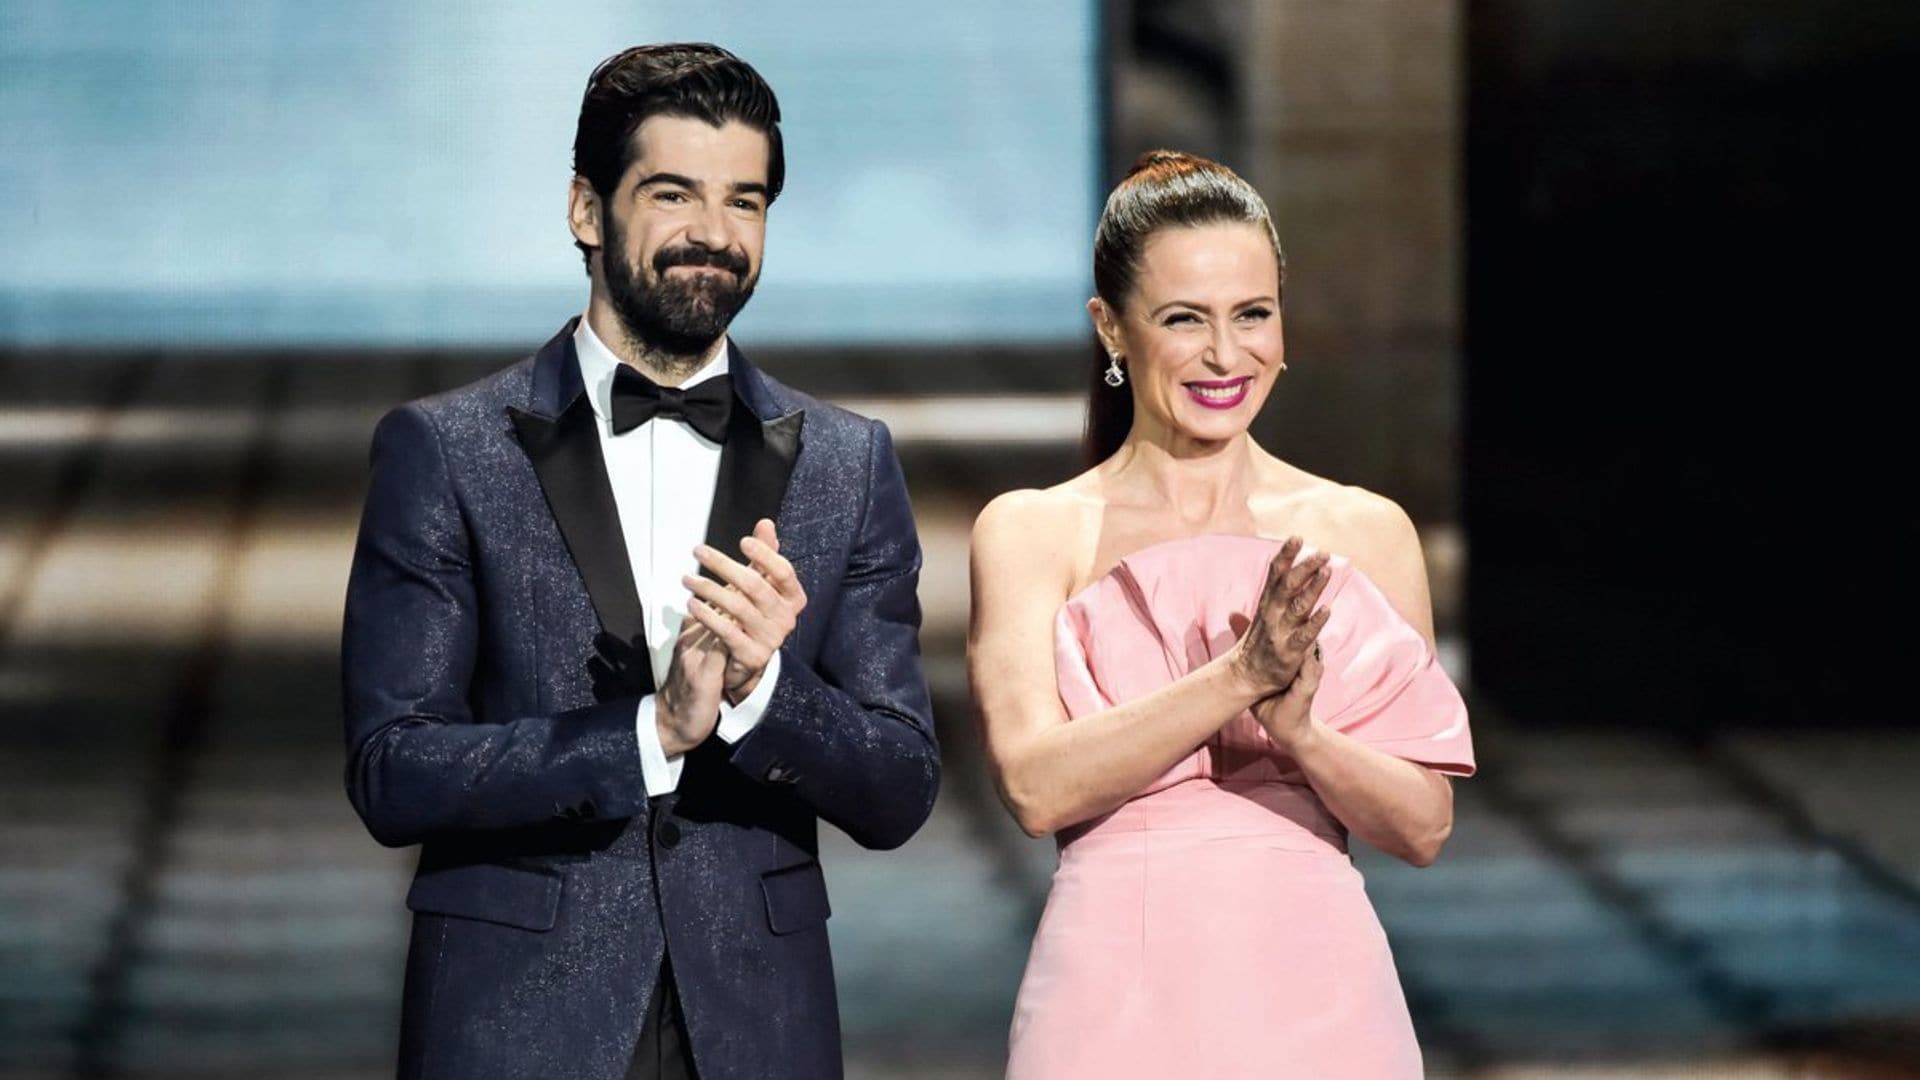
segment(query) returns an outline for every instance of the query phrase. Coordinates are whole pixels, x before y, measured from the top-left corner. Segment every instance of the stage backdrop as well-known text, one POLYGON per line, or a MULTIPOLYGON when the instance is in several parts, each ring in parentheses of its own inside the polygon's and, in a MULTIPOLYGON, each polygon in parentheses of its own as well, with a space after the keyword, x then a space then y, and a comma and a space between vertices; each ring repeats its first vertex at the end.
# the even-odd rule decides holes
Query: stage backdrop
POLYGON ((866 0, 780 4, 725 0, 670 5, 601 0, 558 8, 529 3, 230 0, 182 5, 3 0, 0 24, 0 344, 151 343, 337 345, 522 344, 582 305, 586 285, 563 218, 579 95, 595 62, 629 44, 714 39, 756 65, 781 96, 789 185, 770 215, 766 274, 737 331, 754 343, 1076 340, 1084 334, 1090 234, 1097 207, 1096 13, 1090 0, 1034 5, 1021 0, 925 5, 866 0))

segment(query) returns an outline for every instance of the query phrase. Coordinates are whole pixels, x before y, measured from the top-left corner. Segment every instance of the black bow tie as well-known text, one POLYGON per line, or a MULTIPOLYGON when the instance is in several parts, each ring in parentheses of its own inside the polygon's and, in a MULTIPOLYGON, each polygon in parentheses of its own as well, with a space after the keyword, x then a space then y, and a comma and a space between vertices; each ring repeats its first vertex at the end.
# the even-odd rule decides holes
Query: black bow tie
POLYGON ((656 417, 681 419, 702 436, 717 443, 725 440, 733 398, 730 376, 721 375, 705 380, 685 390, 661 386, 623 363, 615 374, 612 390, 612 426, 615 434, 623 434, 656 417))

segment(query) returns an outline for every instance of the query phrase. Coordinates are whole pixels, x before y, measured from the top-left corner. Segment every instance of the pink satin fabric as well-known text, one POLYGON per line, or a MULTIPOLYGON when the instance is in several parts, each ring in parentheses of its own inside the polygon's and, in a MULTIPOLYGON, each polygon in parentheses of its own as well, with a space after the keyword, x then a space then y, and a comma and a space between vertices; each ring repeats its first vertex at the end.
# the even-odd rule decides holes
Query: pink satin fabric
MULTIPOLYGON (((1010 1080, 1168 1077, 1419 1078, 1422 1063, 1386 941, 1346 850, 1346 832, 1247 712, 1119 809, 1061 832, 1059 863, 1017 1000, 1011 1033, 1010 1080)), ((1161 543, 1136 552, 1064 604, 1055 621, 1059 692, 1071 718, 1085 716, 1155 691, 1234 645, 1251 614, 1278 540, 1214 534, 1161 543)), ((1475 768, 1464 704, 1427 644, 1362 573, 1337 555, 1322 601, 1332 612, 1320 640, 1326 670, 1311 710, 1315 719, 1389 753, 1459 776, 1475 768)))

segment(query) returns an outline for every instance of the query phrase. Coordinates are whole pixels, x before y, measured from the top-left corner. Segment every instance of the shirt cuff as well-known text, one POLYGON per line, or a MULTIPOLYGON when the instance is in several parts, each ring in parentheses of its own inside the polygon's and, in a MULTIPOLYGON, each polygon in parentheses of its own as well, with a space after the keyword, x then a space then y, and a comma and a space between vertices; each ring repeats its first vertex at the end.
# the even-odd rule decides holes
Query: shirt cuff
POLYGON ((755 728, 764 714, 773 693, 779 675, 782 658, 777 649, 770 658, 754 690, 737 705, 730 705, 722 700, 716 732, 722 740, 730 744, 736 743, 755 728))
POLYGON ((675 790, 684 764, 684 755, 667 756, 661 743, 657 722, 657 695, 649 694, 641 697, 636 716, 636 733, 646 794, 650 797, 667 794, 675 790))

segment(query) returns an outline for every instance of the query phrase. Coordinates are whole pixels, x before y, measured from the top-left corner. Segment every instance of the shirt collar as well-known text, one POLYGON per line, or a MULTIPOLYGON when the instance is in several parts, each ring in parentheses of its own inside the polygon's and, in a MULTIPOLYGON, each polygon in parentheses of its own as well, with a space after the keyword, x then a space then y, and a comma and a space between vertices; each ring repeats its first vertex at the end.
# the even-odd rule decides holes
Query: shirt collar
MULTIPOLYGON (((595 414, 604 423, 609 423, 612 415, 612 387, 615 376, 622 362, 596 334, 583 314, 573 335, 573 339, 584 386, 595 414)), ((728 338, 723 334, 715 343, 702 366, 679 386, 684 389, 717 376, 727 374, 729 370, 728 338)))

